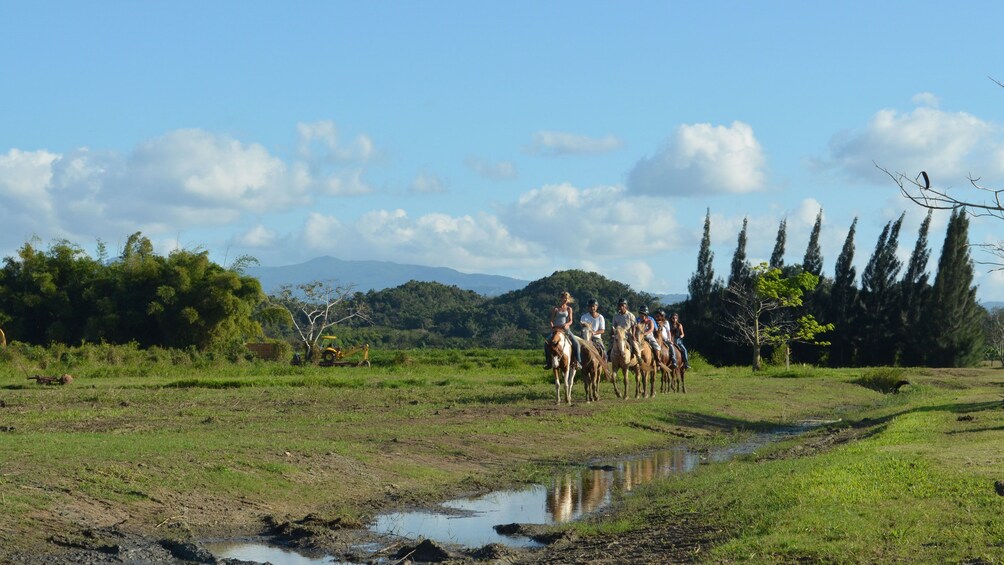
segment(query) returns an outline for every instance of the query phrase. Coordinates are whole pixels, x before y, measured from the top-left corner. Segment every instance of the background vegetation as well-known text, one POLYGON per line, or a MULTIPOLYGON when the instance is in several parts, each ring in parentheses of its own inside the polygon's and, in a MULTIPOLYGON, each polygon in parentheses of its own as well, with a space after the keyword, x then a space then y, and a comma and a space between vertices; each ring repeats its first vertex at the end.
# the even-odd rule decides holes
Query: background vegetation
MULTIPOLYGON (((689 297, 681 304, 664 304, 656 297, 595 273, 577 270, 559 271, 517 290, 493 298, 433 282, 410 282, 394 288, 359 293, 343 287, 330 318, 345 320, 333 332, 345 346, 364 344, 385 348, 440 347, 538 348, 547 330, 549 312, 562 290, 575 296, 579 314, 588 298, 596 298, 609 318, 618 299, 625 298, 633 311, 642 305, 679 312, 687 330, 687 345, 715 365, 747 364, 751 349, 725 321, 735 319, 740 308, 730 297, 742 295, 758 301, 756 278, 771 275, 783 285, 812 274, 820 282, 780 313, 763 313, 751 322, 774 329, 810 318, 818 328, 835 327, 809 339, 769 339, 755 345, 769 361, 783 358, 776 351, 791 352, 790 362, 835 366, 971 366, 988 359, 1004 360, 1004 344, 996 318, 977 304, 964 211, 953 211, 932 282, 928 273, 930 216, 922 225, 905 271, 896 253, 903 217, 886 224, 858 283, 854 265, 856 220, 851 225, 831 278, 826 274, 818 240, 823 218, 820 211, 801 264, 785 264, 786 222, 782 219, 768 269, 753 269, 746 257, 746 225, 741 229, 727 279, 715 276, 710 248, 710 210, 706 218, 695 270, 688 282, 689 297)), ((71 242, 58 241, 42 252, 33 241, 5 260, 0 275, 0 326, 10 339, 32 344, 135 343, 141 347, 194 348, 233 357, 243 342, 271 338, 295 345, 301 340, 288 315, 275 316, 275 307, 291 301, 264 295, 257 280, 243 275, 239 265, 224 268, 209 261, 207 252, 178 250, 164 257, 155 254, 149 241, 139 233, 132 235, 119 256, 110 259, 103 250, 93 259, 71 242)))

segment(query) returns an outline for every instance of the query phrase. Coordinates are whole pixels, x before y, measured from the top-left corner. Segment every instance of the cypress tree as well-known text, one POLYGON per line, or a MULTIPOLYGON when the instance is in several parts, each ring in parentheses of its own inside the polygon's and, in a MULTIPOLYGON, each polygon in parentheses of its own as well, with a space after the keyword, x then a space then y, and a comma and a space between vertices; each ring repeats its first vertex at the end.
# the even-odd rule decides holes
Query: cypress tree
POLYGON ((714 278, 713 263, 714 255, 710 248, 710 229, 711 225, 710 216, 710 210, 707 209, 703 234, 697 260, 697 269, 688 282, 689 299, 696 304, 706 305, 710 303, 714 284, 714 278))
POLYGON ((714 254, 711 250, 711 242, 710 231, 711 227, 710 210, 707 209, 702 238, 697 259, 697 269, 688 282, 689 295, 681 310, 682 320, 686 325, 688 336, 693 335, 695 339, 694 344, 701 343, 698 347, 707 358, 717 360, 721 349, 717 335, 716 320, 719 319, 718 312, 722 306, 720 296, 722 292, 721 279, 716 280, 713 267, 714 254))
POLYGON ((857 219, 855 216, 836 262, 833 285, 830 295, 828 320, 836 325, 836 331, 831 334, 830 364, 834 366, 847 366, 854 363, 855 353, 855 333, 852 328, 853 322, 852 318, 855 311, 858 297, 858 290, 855 285, 856 269, 853 265, 855 246, 854 241, 857 219))
POLYGON ((933 366, 954 367, 972 366, 982 358, 983 337, 981 327, 981 309, 976 300, 976 287, 972 286, 974 272, 973 263, 969 253, 968 234, 969 222, 964 210, 960 208, 953 211, 946 233, 934 285, 932 291, 931 309, 932 315, 927 322, 929 331, 935 334, 936 340, 929 352, 928 364, 933 366))
POLYGON ((746 257, 747 232, 748 222, 748 218, 744 218, 742 227, 737 240, 737 247, 732 260, 730 274, 728 280, 728 286, 735 284, 745 285, 749 282, 751 275, 751 269, 746 257))
POLYGON ((783 257, 785 252, 786 234, 786 218, 783 218, 780 223, 775 244, 769 263, 769 268, 783 268, 783 257))
POLYGON ((928 243, 928 235, 933 211, 929 210, 919 229, 917 241, 910 258, 906 272, 901 282, 901 309, 900 342, 903 348, 901 362, 904 366, 918 366, 924 364, 926 352, 931 344, 932 333, 922 326, 931 289, 928 280, 927 265, 930 254, 928 243))
POLYGON ((897 342, 899 331, 898 326, 899 288, 897 280, 902 264, 896 254, 899 233, 905 213, 896 221, 887 223, 880 235, 874 251, 863 273, 860 300, 859 319, 855 326, 864 337, 859 349, 860 354, 859 363, 869 365, 891 365, 897 363, 899 349, 897 342))
POLYGON ((802 266, 804 271, 812 273, 818 277, 821 276, 823 261, 819 240, 823 212, 821 208, 818 213, 812 230, 803 261, 802 266))

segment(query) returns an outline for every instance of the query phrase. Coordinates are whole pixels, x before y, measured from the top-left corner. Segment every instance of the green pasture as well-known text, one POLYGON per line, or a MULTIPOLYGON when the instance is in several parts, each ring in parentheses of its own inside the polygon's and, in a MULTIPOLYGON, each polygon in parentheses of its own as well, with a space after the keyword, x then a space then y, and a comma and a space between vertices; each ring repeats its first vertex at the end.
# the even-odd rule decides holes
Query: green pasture
POLYGON ((540 367, 541 352, 517 350, 415 350, 372 353, 372 368, 294 367, 285 363, 204 358, 193 354, 93 347, 58 351, 7 349, 0 363, 0 549, 21 552, 47 545, 52 532, 113 524, 156 535, 197 535, 227 527, 252 533, 266 515, 288 520, 310 514, 364 521, 377 509, 402 508, 532 480, 554 465, 684 443, 696 446, 728 443, 748 434, 812 417, 840 422, 746 459, 702 467, 696 473, 660 481, 629 497, 620 514, 573 525, 583 535, 606 535, 658 515, 670 520, 675 512, 695 512, 728 533, 706 556, 713 561, 888 561, 993 559, 1004 551, 1004 498, 994 494, 993 481, 1004 478, 1004 412, 1002 371, 840 370, 797 367, 753 373, 745 368, 711 368, 696 356, 686 395, 659 395, 652 399, 616 400, 610 383, 601 384, 601 402, 585 405, 581 382, 576 384, 574 406, 555 405, 553 377, 540 367), (789 445, 829 433, 852 435, 852 440, 800 453, 789 445), (76 378, 69 386, 40 386, 25 375, 66 373, 76 378), (905 379, 912 383, 897 394, 882 392, 882 383, 905 379))

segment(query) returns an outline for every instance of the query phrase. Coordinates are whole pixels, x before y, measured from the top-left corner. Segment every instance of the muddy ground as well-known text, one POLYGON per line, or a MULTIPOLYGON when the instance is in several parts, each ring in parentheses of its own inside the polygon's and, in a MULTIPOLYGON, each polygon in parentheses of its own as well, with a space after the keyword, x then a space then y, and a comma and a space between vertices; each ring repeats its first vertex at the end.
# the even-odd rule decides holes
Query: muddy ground
MULTIPOLYGON (((348 563, 398 563, 421 562, 526 564, 531 565, 577 563, 686 563, 699 561, 708 548, 728 537, 727 532, 692 513, 678 513, 649 515, 647 527, 622 534, 581 537, 560 528, 529 525, 508 525, 513 534, 530 537, 546 545, 538 549, 522 549, 493 544, 475 549, 445 546, 373 534, 362 524, 328 520, 309 515, 293 520, 281 520, 262 513, 257 524, 235 524, 196 531, 179 522, 158 524, 155 532, 135 532, 123 528, 124 520, 117 524, 71 532, 54 532, 48 538, 49 545, 41 551, 30 554, 5 553, 0 547, 0 561, 14 565, 143 563, 149 564, 208 563, 248 563, 237 560, 216 558, 197 540, 238 539, 287 547, 307 555, 329 555, 348 563)), ((827 429, 805 436, 797 445, 768 454, 769 458, 807 456, 835 447, 871 433, 867 421, 858 426, 827 429)), ((400 505, 390 499, 374 502, 377 511, 400 505)), ((616 507, 607 507, 597 518, 616 512, 616 507)), ((409 501, 431 507, 440 501, 409 501)), ((96 509, 66 509, 66 512, 92 512, 96 509)))

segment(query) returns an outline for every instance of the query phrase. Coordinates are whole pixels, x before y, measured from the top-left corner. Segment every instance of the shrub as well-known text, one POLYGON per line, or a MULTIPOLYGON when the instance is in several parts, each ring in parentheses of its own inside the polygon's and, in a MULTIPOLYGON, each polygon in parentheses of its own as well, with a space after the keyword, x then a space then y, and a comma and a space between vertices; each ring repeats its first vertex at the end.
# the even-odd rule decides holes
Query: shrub
POLYGON ((902 378, 903 372, 902 368, 890 367, 879 367, 870 369, 852 383, 883 393, 897 393, 901 387, 910 383, 902 378))

